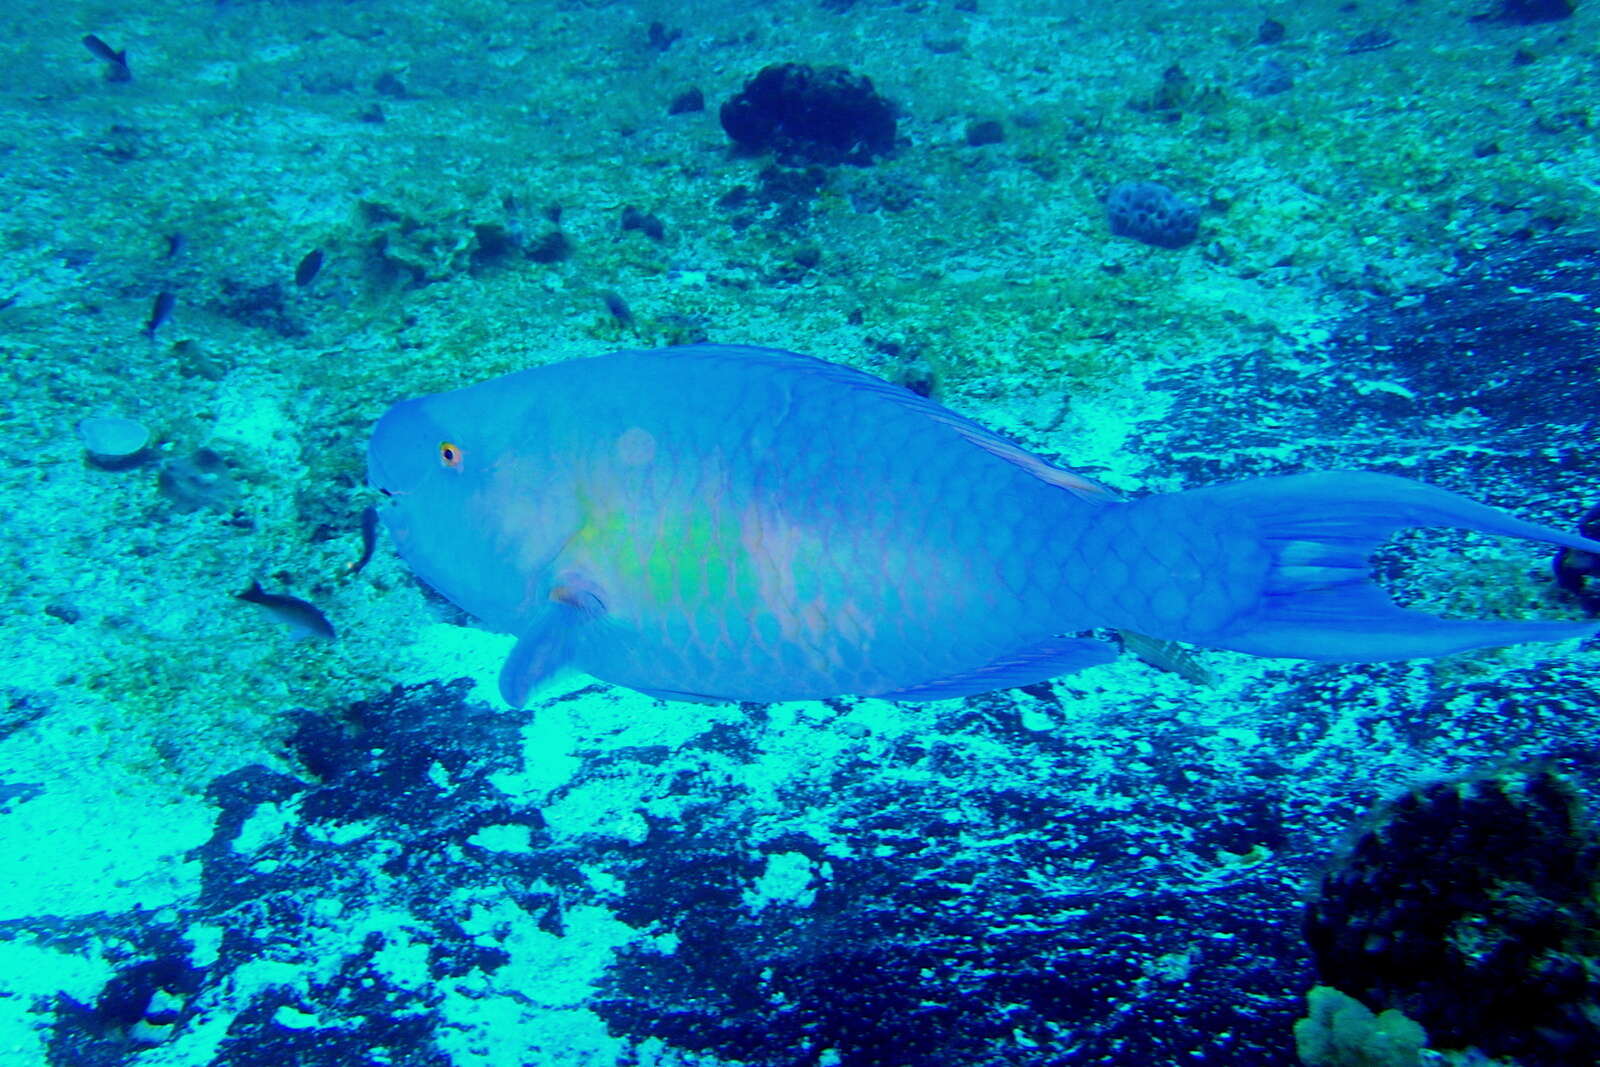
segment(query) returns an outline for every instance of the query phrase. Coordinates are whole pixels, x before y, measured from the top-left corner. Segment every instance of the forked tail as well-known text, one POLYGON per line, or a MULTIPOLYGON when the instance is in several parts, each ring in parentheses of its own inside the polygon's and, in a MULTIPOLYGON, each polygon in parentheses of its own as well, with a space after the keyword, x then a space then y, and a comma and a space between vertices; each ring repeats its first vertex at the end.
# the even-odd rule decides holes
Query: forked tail
POLYGON ((1200 535, 1189 539, 1200 585, 1182 630, 1157 634, 1260 655, 1331 661, 1374 661, 1432 657, 1473 648, 1586 637, 1600 629, 1595 622, 1450 620, 1397 606, 1371 578, 1370 555, 1391 533, 1408 527, 1449 526, 1546 542, 1600 554, 1600 542, 1524 521, 1451 492, 1402 478, 1367 472, 1337 471, 1256 479, 1149 499, 1160 521, 1200 535))

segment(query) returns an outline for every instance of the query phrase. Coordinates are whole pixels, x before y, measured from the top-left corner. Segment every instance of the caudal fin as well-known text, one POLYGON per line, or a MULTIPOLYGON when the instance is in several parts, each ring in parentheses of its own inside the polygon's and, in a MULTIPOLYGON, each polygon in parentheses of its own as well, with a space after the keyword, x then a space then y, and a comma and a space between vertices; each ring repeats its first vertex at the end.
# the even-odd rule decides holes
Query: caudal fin
POLYGON ((1453 493, 1403 478, 1367 472, 1335 471, 1257 479, 1180 494, 1196 505, 1223 509, 1235 531, 1253 530, 1258 544, 1247 549, 1265 555, 1265 577, 1258 601, 1198 640, 1215 646, 1262 655, 1329 661, 1376 661, 1431 657, 1481 647, 1581 638, 1596 633, 1600 626, 1592 622, 1449 620, 1396 606, 1370 576, 1370 555, 1392 532, 1409 527, 1450 526, 1550 543, 1600 553, 1600 543, 1519 519, 1453 493))

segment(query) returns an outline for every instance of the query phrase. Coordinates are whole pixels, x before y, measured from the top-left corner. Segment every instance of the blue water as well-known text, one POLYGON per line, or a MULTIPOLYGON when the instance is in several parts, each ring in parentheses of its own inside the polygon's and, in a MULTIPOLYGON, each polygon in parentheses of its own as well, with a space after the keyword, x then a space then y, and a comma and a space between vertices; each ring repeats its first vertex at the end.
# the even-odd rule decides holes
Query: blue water
MULTIPOLYGON (((853 698, 759 706, 665 703, 576 676, 523 712, 505 709, 494 682, 509 645, 418 585, 384 540, 359 570, 367 432, 390 403, 557 359, 704 340, 808 351, 902 383, 1130 496, 1305 469, 1365 468, 1421 479, 1569 531, 1600 501, 1595 7, 1532 2, 1259 5, 840 0, 747 4, 196 2, 121 5, 13 0, 0 11, 0 338, 9 462, 0 469, 5 625, 0 723, 0 1063, 22 1065, 941 1065, 1485 1063, 1592 1064, 1600 1053, 1597 851, 1582 810, 1600 790, 1600 658, 1592 644, 1534 645, 1378 666, 1327 666, 1196 649, 1166 671, 1134 656, 1026 689, 919 706, 853 698), (252 581, 292 602, 241 601, 252 581)), ((1434 530, 1396 538, 1374 566, 1401 601, 1459 617, 1580 619, 1600 608, 1600 575, 1537 546, 1434 530)))

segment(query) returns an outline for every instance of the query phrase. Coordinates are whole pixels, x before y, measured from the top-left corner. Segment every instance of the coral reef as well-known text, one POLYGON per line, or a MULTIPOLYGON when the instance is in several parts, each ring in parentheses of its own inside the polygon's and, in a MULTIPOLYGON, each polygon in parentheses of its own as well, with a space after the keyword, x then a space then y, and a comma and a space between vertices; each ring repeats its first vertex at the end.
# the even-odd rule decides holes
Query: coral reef
POLYGON ((1540 771, 1430 786, 1403 796, 1357 844, 1345 864, 1327 876, 1307 918, 1307 934, 1321 982, 1348 991, 1369 1005, 1398 1009, 1422 1025, 1439 1048, 1477 1047, 1494 1055, 1515 1057, 1525 1067, 1561 1067, 1600 1059, 1600 1022, 1593 1008, 1600 989, 1600 851, 1570 787, 1554 774, 1540 771))
POLYGON ((1391 1009, 1376 1015, 1357 1000, 1327 986, 1316 986, 1308 994, 1308 1016, 1295 1024, 1294 1031, 1298 1056, 1307 1067, 1416 1067, 1426 1036, 1422 1028, 1399 1012, 1391 1009))
POLYGON ((723 104, 719 114, 723 128, 736 144, 749 151, 773 150, 783 162, 845 163, 866 164, 894 148, 897 126, 893 106, 876 92, 870 79, 835 66, 815 69, 807 65, 790 63, 765 67, 736 95, 723 104))

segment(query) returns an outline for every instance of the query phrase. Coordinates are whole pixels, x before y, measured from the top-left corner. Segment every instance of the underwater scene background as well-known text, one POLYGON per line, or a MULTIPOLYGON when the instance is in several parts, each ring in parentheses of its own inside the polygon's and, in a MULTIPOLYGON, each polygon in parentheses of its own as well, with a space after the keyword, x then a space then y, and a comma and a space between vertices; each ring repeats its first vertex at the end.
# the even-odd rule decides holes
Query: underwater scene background
MULTIPOLYGON (((9 462, 0 468, 4 626, 0 715, 0 1062, 9 1065, 1236 1065, 1591 1064, 1600 1061, 1600 846, 1595 835, 1600 659, 1592 639, 1377 665, 1316 664, 1205 650, 1136 656, 1021 689, 923 705, 853 698, 757 705, 668 703, 575 676, 522 711, 506 710, 494 682, 509 645, 418 584, 384 539, 361 567, 366 439, 392 402, 561 359, 708 340, 806 351, 900 383, 1132 497, 1279 472, 1356 468, 1405 474, 1558 528, 1598 533, 1600 387, 1600 38, 1593 4, 1554 0, 1076 3, 1021 0, 789 0, 753 3, 8 0, 0 11, 0 346, 9 462)), ((1456 617, 1582 619, 1600 614, 1600 562, 1531 544, 1430 530, 1394 538, 1375 567, 1402 602, 1456 617)))

